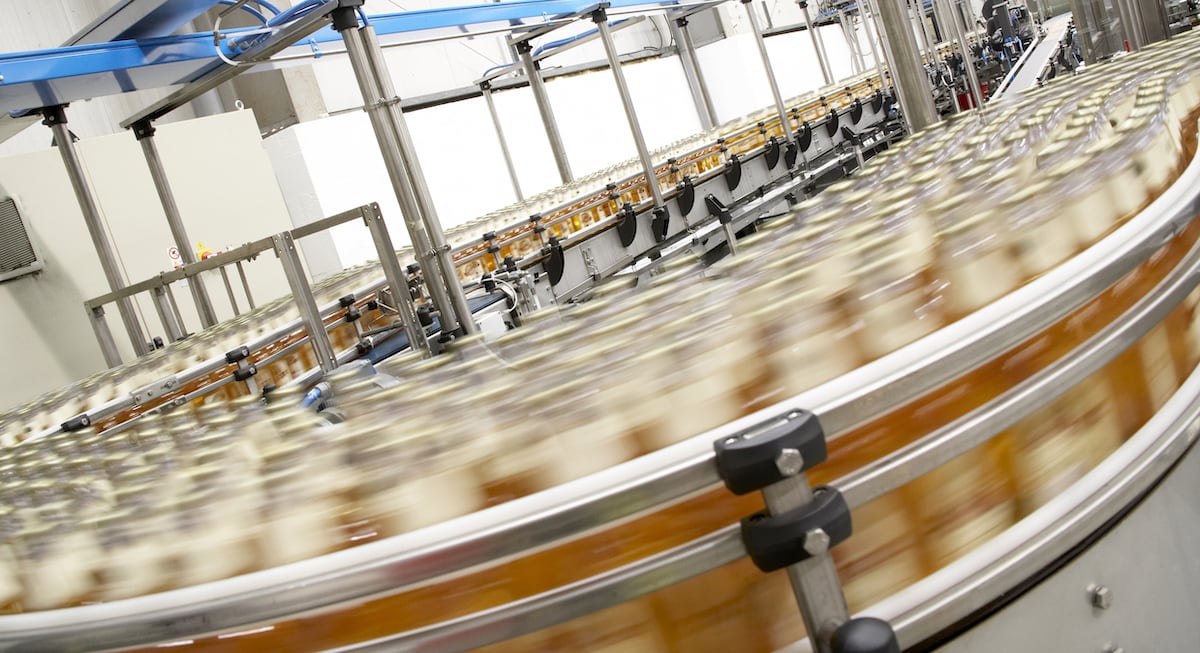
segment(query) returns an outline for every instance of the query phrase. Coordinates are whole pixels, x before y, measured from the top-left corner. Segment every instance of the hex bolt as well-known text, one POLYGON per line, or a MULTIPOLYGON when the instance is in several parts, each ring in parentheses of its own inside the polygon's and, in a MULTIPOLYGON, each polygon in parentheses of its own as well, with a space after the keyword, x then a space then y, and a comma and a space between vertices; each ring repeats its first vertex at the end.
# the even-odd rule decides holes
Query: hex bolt
POLYGON ((1107 586, 1101 585, 1094 585, 1089 588, 1091 597, 1091 602, 1094 607, 1103 610, 1110 609, 1112 602, 1112 592, 1107 586))
POLYGON ((812 556, 817 556, 825 553, 829 550, 830 537, 822 528, 815 528, 806 532, 804 542, 804 550, 812 556))
POLYGON ((803 458, 799 450, 791 448, 784 448, 778 455, 775 462, 778 470, 784 477, 791 477, 800 474, 804 469, 804 463, 803 458))

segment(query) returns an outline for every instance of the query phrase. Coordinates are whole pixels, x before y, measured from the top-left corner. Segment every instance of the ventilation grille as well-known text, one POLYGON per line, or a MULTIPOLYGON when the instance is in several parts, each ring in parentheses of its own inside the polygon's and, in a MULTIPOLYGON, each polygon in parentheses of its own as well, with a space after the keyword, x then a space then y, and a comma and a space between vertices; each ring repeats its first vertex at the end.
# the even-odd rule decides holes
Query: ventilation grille
POLYGON ((0 281, 32 273, 43 268, 31 243, 14 199, 3 197, 0 201, 0 281))

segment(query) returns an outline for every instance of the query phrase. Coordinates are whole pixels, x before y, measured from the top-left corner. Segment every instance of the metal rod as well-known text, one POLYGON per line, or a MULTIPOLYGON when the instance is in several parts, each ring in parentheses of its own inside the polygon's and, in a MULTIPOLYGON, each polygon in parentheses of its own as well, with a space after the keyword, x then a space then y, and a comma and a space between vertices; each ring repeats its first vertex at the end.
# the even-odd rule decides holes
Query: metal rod
POLYGON ((486 81, 480 83, 481 92, 487 106, 494 128, 516 198, 519 202, 525 199, 521 189, 515 166, 494 101, 491 83, 486 81))
POLYGON ((446 291, 446 285, 440 282, 440 269, 418 205, 411 178, 399 146, 400 139, 390 113, 374 67, 368 57, 355 18, 340 30, 347 48, 347 53, 365 103, 364 108, 370 118, 413 248, 416 260, 424 272, 427 288, 433 305, 442 317, 442 323, 455 330, 458 326, 453 305, 446 291))
MULTIPOLYGON (((818 653, 831 653, 831 636, 834 630, 849 618, 847 606, 832 558, 827 550, 817 552, 810 558, 787 568, 787 573, 808 633, 818 653)), ((814 495, 803 472, 762 490, 768 512, 774 516, 801 508, 812 502, 814 495)))
POLYGON ((181 332, 185 338, 188 334, 186 328, 186 322, 184 321, 170 283, 164 283, 163 287, 175 318, 181 329, 181 332))
POLYGON ((408 280, 397 259, 394 246, 378 205, 371 205, 368 211, 364 211, 363 218, 370 232, 379 256, 379 261, 392 292, 395 307, 403 324, 413 350, 429 355, 430 349, 424 328, 419 323, 408 287, 408 280))
POLYGON ((250 310, 253 310, 257 307, 253 298, 248 280, 242 261, 239 261, 235 263, 241 282, 244 293, 250 310))
MULTIPOLYGON (((448 243, 423 171, 396 93, 380 42, 374 29, 368 25, 360 30, 367 59, 370 63, 380 89, 388 101, 386 107, 398 138, 399 151, 415 192, 421 219, 432 247, 431 255, 438 267, 441 286, 448 295, 453 312, 450 316, 443 313, 443 331, 450 333, 460 329, 466 335, 479 333, 479 328, 474 321, 451 254, 451 247, 448 243)), ((430 273, 426 270, 426 281, 430 273)))
POLYGON ((173 342, 181 340, 184 335, 182 328, 177 321, 170 302, 167 297, 164 288, 160 287, 152 290, 152 297, 155 308, 161 322, 167 333, 169 339, 173 342))
POLYGON ((723 225, 723 228, 726 238, 727 245, 731 256, 736 256, 738 253, 737 239, 736 234, 731 223, 728 222, 723 225))
POLYGON ((623 107, 645 176, 656 207, 665 206, 661 187, 633 102, 610 28, 605 9, 599 9, 591 14, 597 27, 623 107))
POLYGON ((876 69, 880 89, 886 89, 888 85, 887 77, 885 76, 883 60, 882 47, 878 44, 875 32, 872 28, 873 17, 868 17, 866 12, 867 8, 865 4, 859 4, 859 11, 867 38, 868 45, 871 49, 872 58, 876 69))
POLYGON ((516 44, 517 51, 545 129, 546 135, 557 166, 561 181, 565 184, 575 180, 567 157, 566 152, 538 64, 531 59, 532 46, 526 39, 516 44))
MULTIPOLYGON (((812 23, 807 0, 801 0, 798 4, 802 11, 804 18, 807 31, 809 32, 818 61, 826 86, 832 85, 835 80, 830 66, 827 60, 827 56, 821 40, 818 35, 814 26, 812 23)), ((759 34, 758 38, 761 40, 760 30, 755 26, 754 31, 759 34)))
POLYGON ((328 373, 337 368, 337 358, 314 298, 294 240, 290 233, 284 232, 272 237, 276 253, 281 263, 303 322, 319 366, 323 372, 328 373))
MULTIPOLYGON (((119 266, 113 246, 104 230, 98 206, 73 142, 73 137, 68 128, 64 105, 42 109, 43 124, 50 127, 65 167, 85 222, 110 289, 116 291, 128 285, 119 266)), ((127 297, 115 301, 135 354, 139 356, 148 352, 146 339, 136 315, 131 299, 127 297)))
POLYGON ((913 4, 913 9, 923 37, 927 46, 927 62, 932 65, 936 62, 937 52, 937 43, 930 32, 923 5, 924 0, 912 0, 913 4))
POLYGON ((844 10, 838 8, 838 22, 842 30, 844 39, 850 51, 852 67, 855 74, 859 74, 865 71, 865 62, 854 31, 853 21, 844 10))
MULTIPOLYGON (((185 265, 196 263, 197 259, 172 190, 154 138, 156 130, 149 121, 136 123, 131 128, 140 144, 152 179, 163 209, 165 217, 181 259, 185 265)), ((213 326, 218 322, 214 308, 203 281, 198 276, 188 285, 201 322, 205 328, 213 326)))
POLYGON ((107 367, 111 368, 120 366, 123 362, 106 319, 103 307, 96 307, 88 311, 89 319, 107 367))
POLYGON ((238 305, 229 276, 225 267, 223 266, 219 268, 219 269, 231 306, 235 316, 239 316, 241 312, 238 305))
POLYGON ((689 30, 687 18, 672 19, 668 18, 667 22, 669 30, 678 50, 680 62, 692 96, 703 129, 707 131, 719 124, 707 84, 702 73, 689 30))
POLYGON ((766 75, 787 141, 792 141, 794 137, 787 110, 780 92, 758 20, 748 0, 741 0, 749 19, 766 75))
MULTIPOLYGON (((972 55, 961 26, 957 21, 952 21, 952 32, 959 45, 959 51, 963 59, 965 68, 968 78, 969 86, 968 90, 974 104, 974 108, 982 110, 984 99, 981 85, 976 72, 972 55)), ((953 7, 949 5, 949 0, 932 0, 936 2, 943 2, 943 13, 952 13, 953 7)), ((957 106, 957 97, 954 102, 957 106)))
POLYGON ((937 122, 938 116, 933 101, 928 79, 922 64, 915 37, 906 18, 904 0, 877 0, 875 7, 878 11, 880 33, 884 35, 885 49, 889 50, 892 76, 906 118, 913 132, 917 132, 937 122))

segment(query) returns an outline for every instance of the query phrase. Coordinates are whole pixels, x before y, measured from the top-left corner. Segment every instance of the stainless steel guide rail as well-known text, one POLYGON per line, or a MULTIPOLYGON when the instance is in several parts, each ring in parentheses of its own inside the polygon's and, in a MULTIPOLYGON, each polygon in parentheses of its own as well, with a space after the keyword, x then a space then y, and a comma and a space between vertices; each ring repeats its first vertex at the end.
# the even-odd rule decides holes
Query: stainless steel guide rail
MULTIPOLYGON (((1003 352, 1069 314, 1141 264, 1195 218, 1200 202, 1200 161, 1193 160, 1177 181, 1146 209, 1108 237, 1043 276, 969 316, 868 365, 769 408, 673 446, 562 486, 401 536, 298 563, 204 585, 106 604, 0 618, 0 647, 12 650, 77 647, 103 648, 171 641, 232 629, 401 591, 414 584, 536 548, 679 501, 717 484, 711 442, 775 425, 806 407, 818 415, 832 438, 871 418, 901 406, 1003 352)), ((638 595, 741 556, 730 527, 657 557, 521 602, 512 603, 478 615, 510 635, 609 605, 619 587, 635 585, 638 595)), ((1170 276, 1136 306, 1071 355, 1004 396, 981 411, 1002 410, 1007 420, 1039 404, 1043 390, 1049 393, 1095 368, 1136 339, 1196 286, 1200 255, 1194 249, 1170 276)), ((975 413, 882 462, 838 482, 855 504, 908 481, 910 469, 929 469, 947 458, 926 459, 929 442, 965 448, 992 428, 975 413)), ((1117 471, 1117 478, 1130 478, 1117 461, 1138 461, 1139 468, 1162 468, 1166 461, 1149 457, 1157 445, 1191 438, 1194 431, 1188 424, 1199 382, 1194 374, 1163 412, 1084 482, 1111 488, 1103 475, 1117 471)), ((416 641, 438 642, 445 635, 479 632, 463 619, 400 635, 416 641)), ((926 615, 914 607, 898 621, 903 644, 916 642, 926 615)), ((995 574, 962 581, 998 587, 995 574)), ((1136 483, 1153 482, 1142 475, 1136 483)), ((929 590, 923 600, 936 600, 929 590)))

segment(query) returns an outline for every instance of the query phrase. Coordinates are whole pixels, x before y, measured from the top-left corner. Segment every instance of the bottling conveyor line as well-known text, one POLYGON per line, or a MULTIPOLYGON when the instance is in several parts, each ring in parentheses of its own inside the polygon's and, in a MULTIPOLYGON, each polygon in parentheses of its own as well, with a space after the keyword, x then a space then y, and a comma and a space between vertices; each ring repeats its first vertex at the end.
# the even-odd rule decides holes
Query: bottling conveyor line
MULTIPOLYGON (((313 649, 345 651, 467 651, 539 632, 621 606, 753 556, 758 568, 786 569, 809 634, 786 650, 855 653, 907 650, 988 651, 1041 646, 1056 628, 1060 646, 1090 642, 1167 651, 1199 634, 1188 612, 1200 578, 1162 564, 1131 570, 1130 558, 1177 555, 1182 567, 1194 568, 1183 545, 1194 537, 1195 524, 1174 518, 1194 496, 1196 460, 1190 449, 1200 431, 1200 378, 1193 369, 1152 418, 1103 462, 998 537, 851 619, 829 549, 851 534, 848 510, 859 508, 991 442, 1007 429, 1050 405, 1135 346, 1173 314, 1200 285, 1199 167, 1190 130, 1190 160, 1152 202, 1086 249, 983 307, 852 371, 693 437, 542 491, 392 537, 300 561, 198 585, 108 602, 0 617, 0 651, 113 650, 166 646, 225 645, 291 624, 318 621, 488 568, 527 559, 727 490, 739 495, 761 491, 767 512, 563 585, 409 629, 347 643, 310 640, 313 649), (1101 299, 1111 287, 1167 259, 1172 265, 1134 304, 1072 350, 970 411, 901 448, 814 489, 808 471, 852 432, 961 380, 1101 299), (840 507, 846 515, 796 533, 784 561, 769 566, 749 534, 752 524, 815 507, 840 507), (1156 630, 1129 595, 1153 602, 1164 628, 1156 630)), ((898 135, 887 94, 866 75, 836 93, 793 101, 721 131, 720 140, 648 152, 604 178, 579 180, 577 198, 553 206, 537 197, 517 208, 446 233, 448 268, 474 314, 483 295, 495 298, 496 279, 519 288, 503 299, 522 312, 585 297, 601 282, 663 256, 740 254, 739 238, 775 224, 756 238, 760 248, 783 225, 817 220, 815 191, 858 167, 898 135), (530 218, 510 219, 533 206, 530 218)), ((223 266, 270 247, 284 263, 301 315, 214 359, 151 384, 34 436, 26 446, 88 428, 114 434, 136 425, 135 417, 177 409, 230 382, 244 383, 251 399, 262 391, 244 370, 268 365, 306 345, 317 351, 319 366, 291 380, 304 389, 372 348, 334 349, 328 332, 350 325, 362 345, 363 330, 354 315, 416 299, 399 329, 437 349, 436 324, 418 320, 419 304, 450 305, 396 289, 417 286, 392 255, 376 206, 368 206, 91 301, 89 310, 223 266), (384 280, 372 264, 309 289, 294 255, 293 239, 350 219, 372 222, 384 280)), ((469 336, 448 347, 460 359, 498 357, 469 336)), ((416 358, 379 366, 378 386, 390 386, 416 358)), ((287 308, 283 299, 239 316, 239 326, 287 308)), ((962 114, 961 122, 1013 115, 990 109, 962 114)), ((940 138, 937 127, 913 138, 914 148, 940 138)), ((431 249, 419 272, 434 274, 439 264, 431 249)), ((344 386, 324 386, 335 402, 344 386)), ((1102 75, 1108 66, 1090 66, 1085 75, 1102 75)), ((1195 37, 1173 47, 1196 49, 1195 37)), ((152 366, 171 350, 146 358, 152 366)))

